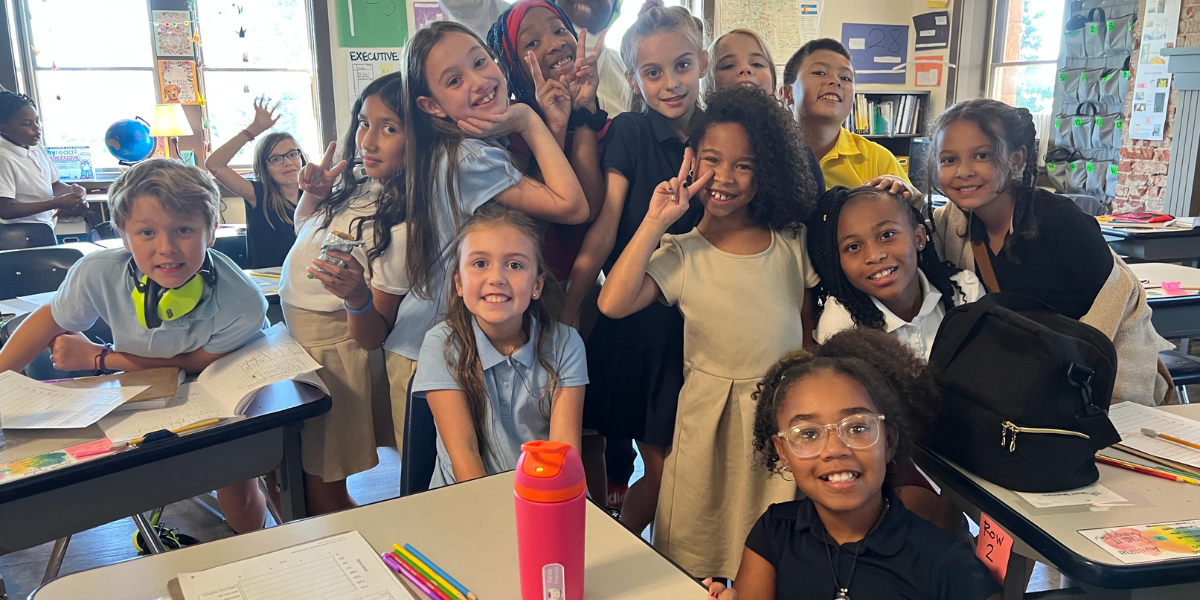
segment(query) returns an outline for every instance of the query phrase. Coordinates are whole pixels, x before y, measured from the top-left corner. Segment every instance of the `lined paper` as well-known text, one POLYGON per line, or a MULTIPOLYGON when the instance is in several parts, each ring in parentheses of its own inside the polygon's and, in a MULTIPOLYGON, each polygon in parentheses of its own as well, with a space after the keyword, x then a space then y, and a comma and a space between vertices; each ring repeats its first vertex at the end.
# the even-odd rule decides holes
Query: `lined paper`
POLYGON ((81 428, 90 426, 127 400, 146 390, 150 386, 138 386, 90 389, 71 389, 42 383, 11 371, 0 372, 0 421, 5 429, 81 428))
POLYGON ((1109 411, 1109 418, 1123 439, 1119 444, 1165 459, 1200 468, 1200 451, 1178 444, 1157 438, 1151 438, 1141 433, 1142 428, 1152 429, 1160 434, 1166 434, 1195 443, 1200 443, 1200 422, 1171 413, 1130 402, 1123 402, 1112 406, 1109 411))
POLYGON ((280 323, 267 329, 262 336, 256 338, 238 350, 217 360, 207 367, 197 379, 197 383, 226 408, 227 415, 241 414, 256 391, 270 384, 296 378, 300 375, 318 370, 321 366, 292 338, 284 325, 280 323))
POLYGON ((172 430, 194 423, 214 418, 232 416, 217 401, 206 394, 194 383, 187 383, 179 386, 175 395, 165 408, 146 410, 114 412, 99 420, 99 425, 113 444, 141 437, 151 432, 163 429, 172 430))

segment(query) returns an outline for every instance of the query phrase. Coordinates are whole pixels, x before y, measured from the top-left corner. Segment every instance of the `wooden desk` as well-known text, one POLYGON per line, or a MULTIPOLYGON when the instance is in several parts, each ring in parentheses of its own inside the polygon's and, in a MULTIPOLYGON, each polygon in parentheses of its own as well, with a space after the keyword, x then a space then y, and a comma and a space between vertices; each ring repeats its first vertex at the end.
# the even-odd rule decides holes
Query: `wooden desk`
MULTIPOLYGON (((959 508, 976 520, 981 510, 1014 537, 1013 556, 1032 558, 1054 566, 1088 591, 1087 598, 1155 600, 1200 598, 1200 559, 1187 559, 1141 564, 1125 564, 1077 532, 1082 529, 1200 519, 1200 487, 1153 477, 1105 465, 1098 465, 1101 484, 1129 500, 1134 505, 1101 507, 1079 506, 1036 509, 1012 492, 965 471, 953 463, 922 448, 918 451, 918 465, 939 484, 959 508)), ((1014 588, 1024 586, 1025 560, 1010 560, 1004 599, 1020 598, 1014 588)), ((1200 418, 1200 405, 1166 407, 1162 409, 1193 418, 1200 418)), ((1110 447, 1105 454, 1138 460, 1110 447)), ((1038 598, 1068 597, 1050 592, 1038 598)))
MULTIPOLYGON (((108 456, 0 484, 0 554, 22 550, 75 533, 258 476, 279 467, 283 487, 281 513, 285 519, 302 518, 305 514, 298 436, 302 421, 329 410, 330 398, 314 387, 288 380, 263 388, 249 405, 245 419, 108 456)), ((105 437, 99 426, 84 429, 58 430, 6 430, 7 445, 0 451, 0 462, 9 462, 105 437)))
POLYGON ((1176 262, 1189 261, 1195 266, 1200 257, 1200 228, 1188 229, 1165 228, 1159 229, 1118 229, 1102 225, 1102 232, 1112 249, 1118 254, 1129 258, 1128 262, 1176 262))
MULTIPOLYGON (((1200 337, 1200 293, 1186 296, 1148 297, 1147 302, 1152 310, 1152 322, 1157 332, 1164 338, 1173 339, 1200 337)), ((1200 269, 1171 264, 1157 263, 1130 264, 1131 270, 1141 279, 1148 282, 1148 286, 1160 286, 1163 281, 1180 281, 1183 286, 1200 287, 1200 269)))
MULTIPOLYGON (((148 600, 169 597, 167 583, 181 572, 198 571, 346 531, 358 530, 377 552, 389 551, 393 543, 412 543, 484 600, 520 600, 513 501, 513 476, 510 472, 226 539, 65 576, 40 587, 29 598, 47 600, 103 597, 112 600, 148 600)), ((586 562, 586 599, 632 600, 637 599, 704 600, 708 593, 685 573, 590 502, 587 508, 586 562)))

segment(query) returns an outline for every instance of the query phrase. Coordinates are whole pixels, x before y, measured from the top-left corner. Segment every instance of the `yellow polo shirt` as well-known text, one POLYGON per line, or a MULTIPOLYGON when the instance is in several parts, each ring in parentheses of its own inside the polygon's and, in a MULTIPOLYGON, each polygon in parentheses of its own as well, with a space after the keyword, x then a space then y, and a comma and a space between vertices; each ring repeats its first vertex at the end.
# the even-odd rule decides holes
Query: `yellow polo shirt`
POLYGON ((827 189, 840 185, 852 188, 857 187, 881 175, 895 175, 910 181, 895 156, 884 147, 857 134, 843 128, 834 147, 819 161, 825 180, 827 189))

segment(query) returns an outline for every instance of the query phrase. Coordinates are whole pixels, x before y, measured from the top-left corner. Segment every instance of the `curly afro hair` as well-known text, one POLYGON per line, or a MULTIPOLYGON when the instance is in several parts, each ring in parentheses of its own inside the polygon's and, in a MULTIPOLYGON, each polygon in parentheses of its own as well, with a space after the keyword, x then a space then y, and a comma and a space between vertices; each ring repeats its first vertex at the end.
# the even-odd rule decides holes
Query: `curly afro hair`
POLYGON ((894 458, 898 463, 911 457, 912 446, 924 427, 934 420, 940 407, 941 392, 932 373, 910 349, 890 334, 875 329, 857 328, 839 332, 813 351, 799 350, 784 355, 766 374, 758 384, 753 396, 757 403, 754 425, 754 446, 765 468, 774 473, 781 472, 781 464, 772 439, 779 432, 778 414, 792 386, 800 384, 805 377, 821 372, 840 373, 859 382, 867 391, 880 413, 884 415, 887 438, 895 451, 894 458))
POLYGON ((712 92, 706 96, 706 109, 694 118, 690 128, 689 139, 693 151, 698 153, 699 145, 710 127, 717 124, 734 123, 741 125, 748 135, 754 157, 757 191, 749 206, 749 212, 756 221, 776 230, 792 227, 798 229, 814 211, 820 193, 812 174, 800 127, 788 111, 775 99, 759 89, 742 86, 736 86, 712 92))

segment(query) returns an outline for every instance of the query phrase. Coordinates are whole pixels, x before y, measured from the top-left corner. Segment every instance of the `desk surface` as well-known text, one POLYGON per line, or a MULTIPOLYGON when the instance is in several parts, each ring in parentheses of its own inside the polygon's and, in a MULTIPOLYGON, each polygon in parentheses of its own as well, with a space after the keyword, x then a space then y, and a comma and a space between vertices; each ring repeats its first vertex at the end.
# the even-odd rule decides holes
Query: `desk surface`
MULTIPOLYGON (((1105 465, 1098 465, 1101 484, 1127 499, 1133 506, 1078 506, 1040 509, 1034 508, 1015 493, 969 473, 943 458, 922 451, 921 466, 937 479, 944 481, 1012 534, 1023 541, 1071 578, 1104 588, 1120 589, 1143 588, 1200 581, 1200 559, 1177 560, 1133 565, 1124 563, 1079 534, 1077 530, 1180 521, 1200 518, 1200 486, 1171 481, 1105 465)), ((1168 411, 1200 420, 1200 405, 1163 407, 1168 411)), ((1106 454, 1139 460, 1109 447, 1106 454)))
POLYGON ((1101 223, 1101 227, 1103 235, 1113 238, 1133 241, 1138 240, 1148 240, 1181 237, 1191 237, 1200 235, 1200 228, 1178 228, 1174 227, 1156 228, 1121 228, 1101 223))
MULTIPOLYGON (((484 600, 520 600, 513 502, 513 476, 510 472, 196 546, 69 575, 44 585, 30 596, 39 600, 103 597, 113 600, 149 600, 169 597, 168 582, 180 573, 202 570, 342 532, 358 530, 377 552, 390 551, 392 543, 412 543, 484 600)), ((705 599, 707 591, 640 539, 589 502, 587 509, 586 562, 586 599, 705 599)))
MULTIPOLYGON (((1173 264, 1161 263, 1138 263, 1129 265, 1132 271, 1141 279, 1149 283, 1143 285, 1159 287, 1163 281, 1177 281, 1186 287, 1200 287, 1200 269, 1173 264)), ((1170 307, 1200 304, 1200 294, 1191 294, 1187 295, 1147 297, 1147 301, 1151 308, 1159 310, 1170 307)))

